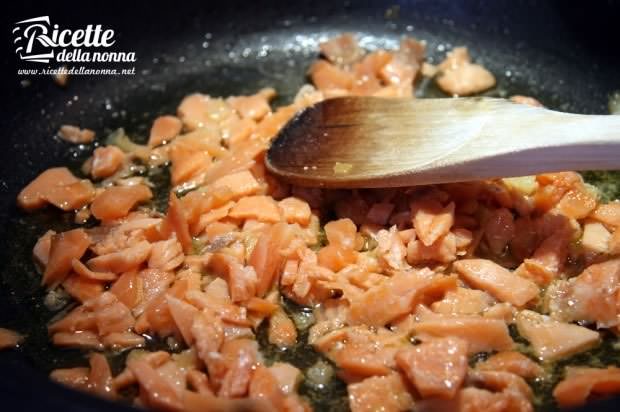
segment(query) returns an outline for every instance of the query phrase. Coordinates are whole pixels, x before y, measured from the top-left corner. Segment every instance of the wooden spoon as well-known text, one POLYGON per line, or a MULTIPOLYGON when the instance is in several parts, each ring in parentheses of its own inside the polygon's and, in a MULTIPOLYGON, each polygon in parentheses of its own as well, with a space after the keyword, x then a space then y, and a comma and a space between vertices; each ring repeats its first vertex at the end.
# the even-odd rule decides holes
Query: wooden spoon
POLYGON ((568 114, 492 98, 396 99, 368 97, 343 97, 323 101, 302 111, 283 128, 267 153, 266 164, 270 171, 292 183, 309 186, 358 188, 365 187, 393 187, 465 181, 500 177, 521 176, 547 172, 570 170, 606 170, 620 168, 620 116, 568 114))

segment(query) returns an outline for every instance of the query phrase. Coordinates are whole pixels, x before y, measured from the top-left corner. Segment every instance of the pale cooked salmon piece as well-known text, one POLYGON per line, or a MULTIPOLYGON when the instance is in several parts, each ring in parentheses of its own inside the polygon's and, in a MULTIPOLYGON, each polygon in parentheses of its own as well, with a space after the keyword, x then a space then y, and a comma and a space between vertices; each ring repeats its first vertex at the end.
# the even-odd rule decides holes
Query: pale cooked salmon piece
POLYGON ((414 406, 414 401, 405 384, 401 376, 397 373, 392 373, 386 376, 382 376, 370 377, 358 383, 350 384, 347 386, 347 390, 349 398, 349 405, 352 412, 373 412, 377 411, 394 412, 402 412, 410 410, 414 406))
POLYGON ((89 180, 81 180, 74 183, 63 185, 54 185, 47 188, 47 190, 42 193, 42 197, 51 204, 64 211, 71 211, 76 210, 88 205, 92 201, 95 196, 95 190, 92 184, 89 180))
POLYGON ((464 316, 432 315, 412 325, 413 331, 421 340, 430 339, 438 337, 455 337, 460 338, 468 342, 470 354, 495 350, 499 351, 512 349, 514 345, 508 329, 503 320, 490 319, 479 316, 464 316))
POLYGON ((146 401, 147 405, 156 409, 177 411, 182 410, 183 404, 178 394, 173 386, 163 377, 144 359, 131 359, 127 362, 127 366, 132 372, 140 386, 141 392, 143 395, 142 399, 146 401))
POLYGON ((94 150, 93 155, 90 173, 93 178, 96 179, 105 178, 111 176, 119 170, 125 159, 125 154, 122 150, 115 146, 108 146, 104 147, 100 147, 94 150))
POLYGON ((18 195, 17 202, 20 207, 26 210, 34 210, 42 207, 47 204, 46 196, 53 188, 77 183, 80 181, 65 167, 51 168, 43 172, 27 185, 18 195))
POLYGON ((88 389, 89 367, 76 367, 74 368, 65 368, 53 370, 50 374, 50 379, 56 382, 69 387, 80 390, 87 391, 88 389))
POLYGON ((463 47, 457 47, 448 53, 446 59, 439 64, 440 74, 436 79, 437 85, 445 92, 455 96, 466 96, 484 91, 495 86, 496 81, 494 76, 486 69, 481 65, 472 63, 467 48, 463 47))
POLYGON ((445 314, 461 314, 465 315, 474 314, 480 314, 492 305, 494 300, 490 295, 485 292, 479 290, 459 287, 456 290, 447 292, 442 300, 432 303, 431 308, 434 312, 445 314))
POLYGON ((230 199, 236 200, 245 196, 249 196, 258 193, 261 187, 256 179, 249 170, 244 170, 238 172, 226 175, 214 181, 211 186, 214 189, 224 189, 228 190, 230 199))
POLYGON ((332 90, 341 90, 345 91, 351 88, 354 81, 353 75, 349 72, 340 68, 335 65, 324 60, 319 60, 312 64, 309 70, 309 73, 313 83, 318 89, 323 91, 332 90))
POLYGON ((297 330, 293 322, 281 308, 272 313, 269 319, 269 323, 268 338, 270 343, 282 348, 289 348, 294 346, 297 342, 297 330))
POLYGON ((435 339, 401 350, 395 355, 396 363, 405 373, 422 397, 428 397, 453 398, 463 383, 468 367, 468 343, 461 339, 448 337, 435 339))
POLYGON ((303 226, 307 226, 310 222, 311 214, 311 209, 307 202, 295 197, 288 197, 278 202, 282 217, 287 223, 297 223, 303 226))
POLYGON ((218 412, 241 411, 266 412, 273 412, 273 407, 264 399, 228 399, 216 397, 210 394, 202 393, 198 393, 186 390, 183 395, 183 410, 190 412, 218 412))
POLYGON ((81 258, 91 244, 91 240, 83 229, 76 229, 57 234, 52 236, 51 241, 49 257, 42 280, 42 284, 47 286, 52 287, 63 281, 72 269, 72 260, 81 258))
POLYGON ((319 44, 320 52, 331 62, 340 66, 345 66, 356 62, 364 56, 365 52, 359 45, 355 36, 351 33, 344 33, 319 44))
POLYGON ((417 236, 425 246, 431 246, 440 237, 447 234, 454 223, 454 216, 455 204, 451 203, 444 207, 435 199, 428 198, 414 201, 411 205, 411 210, 413 218, 413 223, 417 236))
POLYGON ((8 349, 16 347, 23 341, 24 337, 18 333, 12 330, 4 328, 0 328, 0 350, 8 349))
POLYGON ((96 218, 105 221, 126 217, 130 210, 139 203, 152 199, 152 192, 146 185, 135 185, 133 186, 114 186, 110 187, 95 197, 91 205, 91 212, 96 218))
POLYGON ((259 93, 249 96, 236 96, 228 98, 226 101, 230 107, 236 111, 242 118, 250 119, 255 121, 259 121, 271 112, 271 108, 269 105, 268 96, 275 95, 275 90, 271 89, 273 93, 259 93))
POLYGON ((516 324, 520 335, 529 341, 536 355, 542 360, 547 361, 560 359, 588 350, 600 343, 600 335, 596 332, 581 326, 556 321, 547 316, 528 310, 524 310, 517 314, 516 319, 516 324))
POLYGON ((90 355, 89 361, 90 367, 90 371, 88 377, 88 387, 89 391, 103 397, 114 399, 117 395, 112 380, 112 373, 106 357, 103 354, 95 353, 90 355))
POLYGON ((281 215, 277 203, 269 196, 259 196, 242 197, 233 207, 228 214, 231 217, 239 219, 255 219, 262 222, 271 223, 275 223, 281 221, 281 215))
POLYGON ((87 266, 92 270, 98 272, 104 272, 121 273, 130 271, 139 267, 139 265, 147 260, 151 252, 152 246, 148 241, 141 241, 134 245, 120 251, 107 254, 95 257, 87 261, 87 266))
POLYGON ((570 279, 567 283, 560 283, 558 293, 551 293, 550 300, 550 307, 552 316, 557 319, 567 321, 580 321, 595 322, 598 327, 605 328, 616 326, 620 323, 620 309, 618 305, 618 299, 620 288, 620 259, 616 258, 589 266, 579 275, 570 279))
POLYGON ((541 375, 543 372, 543 368, 531 359, 519 352, 513 351, 505 351, 493 355, 484 361, 480 362, 476 364, 476 369, 484 371, 502 371, 509 372, 528 379, 534 378, 541 375))
POLYGON ((599 221, 610 227, 616 227, 616 228, 620 226, 620 201, 616 201, 605 204, 601 204, 589 215, 594 219, 599 221))
POLYGON ((285 411, 285 395, 280 388, 279 382, 269 369, 266 367, 261 365, 256 368, 252 377, 249 388, 249 396, 251 399, 262 400, 266 401, 274 411, 285 411))
POLYGON ((155 147, 169 142, 178 135, 179 135, 182 129, 182 122, 177 116, 165 115, 156 118, 150 130, 148 146, 155 147))
POLYGON ((481 259, 466 259, 455 262, 453 266, 464 280, 474 287, 485 290, 496 298, 501 301, 508 302, 516 306, 521 307, 527 304, 538 297, 540 291, 537 285, 531 281, 524 278, 520 277, 495 263, 489 260, 481 259))
POLYGON ((79 127, 71 125, 62 125, 57 133, 60 138, 68 142, 76 144, 86 144, 90 143, 94 140, 95 136, 95 132, 89 129, 80 129, 79 127))
POLYGON ((573 408, 585 404, 590 395, 607 396, 620 393, 620 369, 614 366, 610 366, 604 369, 584 367, 574 367, 570 366, 566 368, 566 377, 554 388, 553 395, 560 407, 565 408, 573 408))
POLYGON ((496 255, 501 255, 513 238, 515 233, 514 219, 512 213, 506 208, 501 208, 493 211, 488 215, 484 230, 485 239, 492 253, 496 255))
POLYGON ((415 309, 415 305, 421 301, 425 289, 432 284, 433 278, 420 272, 400 272, 375 287, 371 288, 350 304, 349 323, 353 325, 362 324, 373 326, 383 326, 392 320, 411 312, 415 309), (376 304, 382 302, 381 306, 376 304))
POLYGON ((171 314, 186 344, 191 345, 194 341, 194 336, 192 332, 192 326, 195 318, 199 312, 197 308, 190 304, 171 295, 166 296, 168 306, 171 314))
POLYGON ((91 299, 97 298, 104 290, 104 284, 100 281, 82 277, 75 274, 70 274, 62 283, 63 289, 71 296, 78 301, 83 303, 91 299))
MULTIPOLYGON (((248 392, 250 383, 253 378, 253 373, 258 366, 257 364, 259 360, 258 345, 255 340, 241 338, 228 341, 222 346, 222 356, 227 370, 221 378, 221 384, 218 392, 218 396, 228 398, 236 398, 246 396, 248 392)), ((217 375, 213 374, 216 379, 217 375)))
POLYGON ((50 255, 51 244, 53 236, 57 234, 53 230, 49 230, 39 237, 33 249, 33 258, 36 264, 41 271, 44 271, 48 263, 50 255))
POLYGON ((302 374, 299 369, 289 363, 281 362, 276 362, 268 368, 278 382, 281 390, 286 395, 295 394, 302 379, 302 374))
POLYGON ((178 240, 174 239, 170 239, 162 241, 153 242, 148 261, 148 267, 154 269, 165 271, 172 271, 182 264, 185 258, 182 247, 178 240))

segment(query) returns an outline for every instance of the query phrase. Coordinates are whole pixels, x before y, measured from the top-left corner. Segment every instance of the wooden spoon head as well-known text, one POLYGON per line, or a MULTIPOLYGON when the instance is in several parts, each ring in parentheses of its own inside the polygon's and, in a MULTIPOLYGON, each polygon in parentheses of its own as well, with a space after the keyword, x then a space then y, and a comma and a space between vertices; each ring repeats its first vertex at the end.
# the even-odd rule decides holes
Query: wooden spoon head
POLYGON ((419 173, 425 178, 417 184, 439 183, 447 178, 421 173, 430 168, 441 164, 441 159, 461 146, 479 132, 497 106, 506 103, 501 99, 476 98, 460 99, 395 99, 364 97, 343 97, 323 101, 302 111, 283 128, 267 152, 266 165, 270 171, 288 181, 300 185, 326 187, 381 187, 411 185, 411 173, 419 173))

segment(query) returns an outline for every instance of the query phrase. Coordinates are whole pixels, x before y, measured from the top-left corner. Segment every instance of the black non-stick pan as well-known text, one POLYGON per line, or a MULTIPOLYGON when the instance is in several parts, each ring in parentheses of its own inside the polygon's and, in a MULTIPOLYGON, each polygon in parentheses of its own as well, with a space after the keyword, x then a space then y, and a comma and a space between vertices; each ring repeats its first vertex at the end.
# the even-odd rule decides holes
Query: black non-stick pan
MULTIPOLYGON (((47 343, 46 324, 54 314, 44 307, 40 279, 31 262, 31 249, 37 237, 50 227, 64 228, 72 222, 55 211, 28 215, 15 209, 17 191, 44 169, 63 164, 79 165, 93 147, 79 148, 53 138, 60 124, 78 124, 95 130, 99 136, 122 126, 133 136, 146 136, 150 123, 160 113, 173 113, 182 96, 197 91, 220 96, 249 93, 267 85, 277 88, 282 103, 289 100, 304 82, 307 65, 316 56, 318 40, 345 31, 355 32, 365 46, 392 48, 404 33, 427 41, 430 60, 436 62, 454 45, 468 45, 474 58, 490 69, 498 78, 498 86, 488 94, 498 96, 521 94, 534 96, 551 108, 582 113, 607 113, 609 95, 620 88, 620 3, 612 1, 468 1, 446 0, 416 1, 383 0, 369 1, 222 1, 212 2, 94 2, 29 4, 25 2, 3 6, 0 29, 4 31, 0 109, 0 326, 14 328, 28 336, 20 350, 0 353, 0 410, 90 411, 123 410, 121 406, 74 392, 46 381, 50 369, 86 363, 80 352, 56 349, 47 343), (62 27, 77 28, 96 23, 114 29, 117 49, 136 52, 135 76, 73 76, 65 89, 54 84, 49 76, 17 76, 17 70, 41 64, 20 61, 14 53, 12 26, 16 21, 46 15, 62 27)), ((618 411, 617 398, 589 405, 587 410, 618 411)), ((337 403, 325 402, 316 409, 326 410, 337 403)), ((428 96, 438 93, 431 87, 423 89, 428 96)))

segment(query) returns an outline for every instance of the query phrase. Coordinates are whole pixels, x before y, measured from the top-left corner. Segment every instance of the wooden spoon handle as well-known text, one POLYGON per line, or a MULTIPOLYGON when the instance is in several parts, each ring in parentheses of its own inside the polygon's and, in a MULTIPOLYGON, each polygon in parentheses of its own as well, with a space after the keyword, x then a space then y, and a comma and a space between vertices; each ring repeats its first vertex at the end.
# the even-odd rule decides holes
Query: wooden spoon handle
POLYGON ((481 177, 525 175, 551 170, 599 170, 620 168, 620 116, 602 115, 580 115, 557 112, 546 109, 514 104, 499 100, 490 100, 480 104, 488 105, 488 120, 482 124, 479 132, 466 141, 459 150, 454 150, 451 160, 455 165, 455 173, 458 173, 459 163, 469 168, 468 174, 479 169, 481 177))

